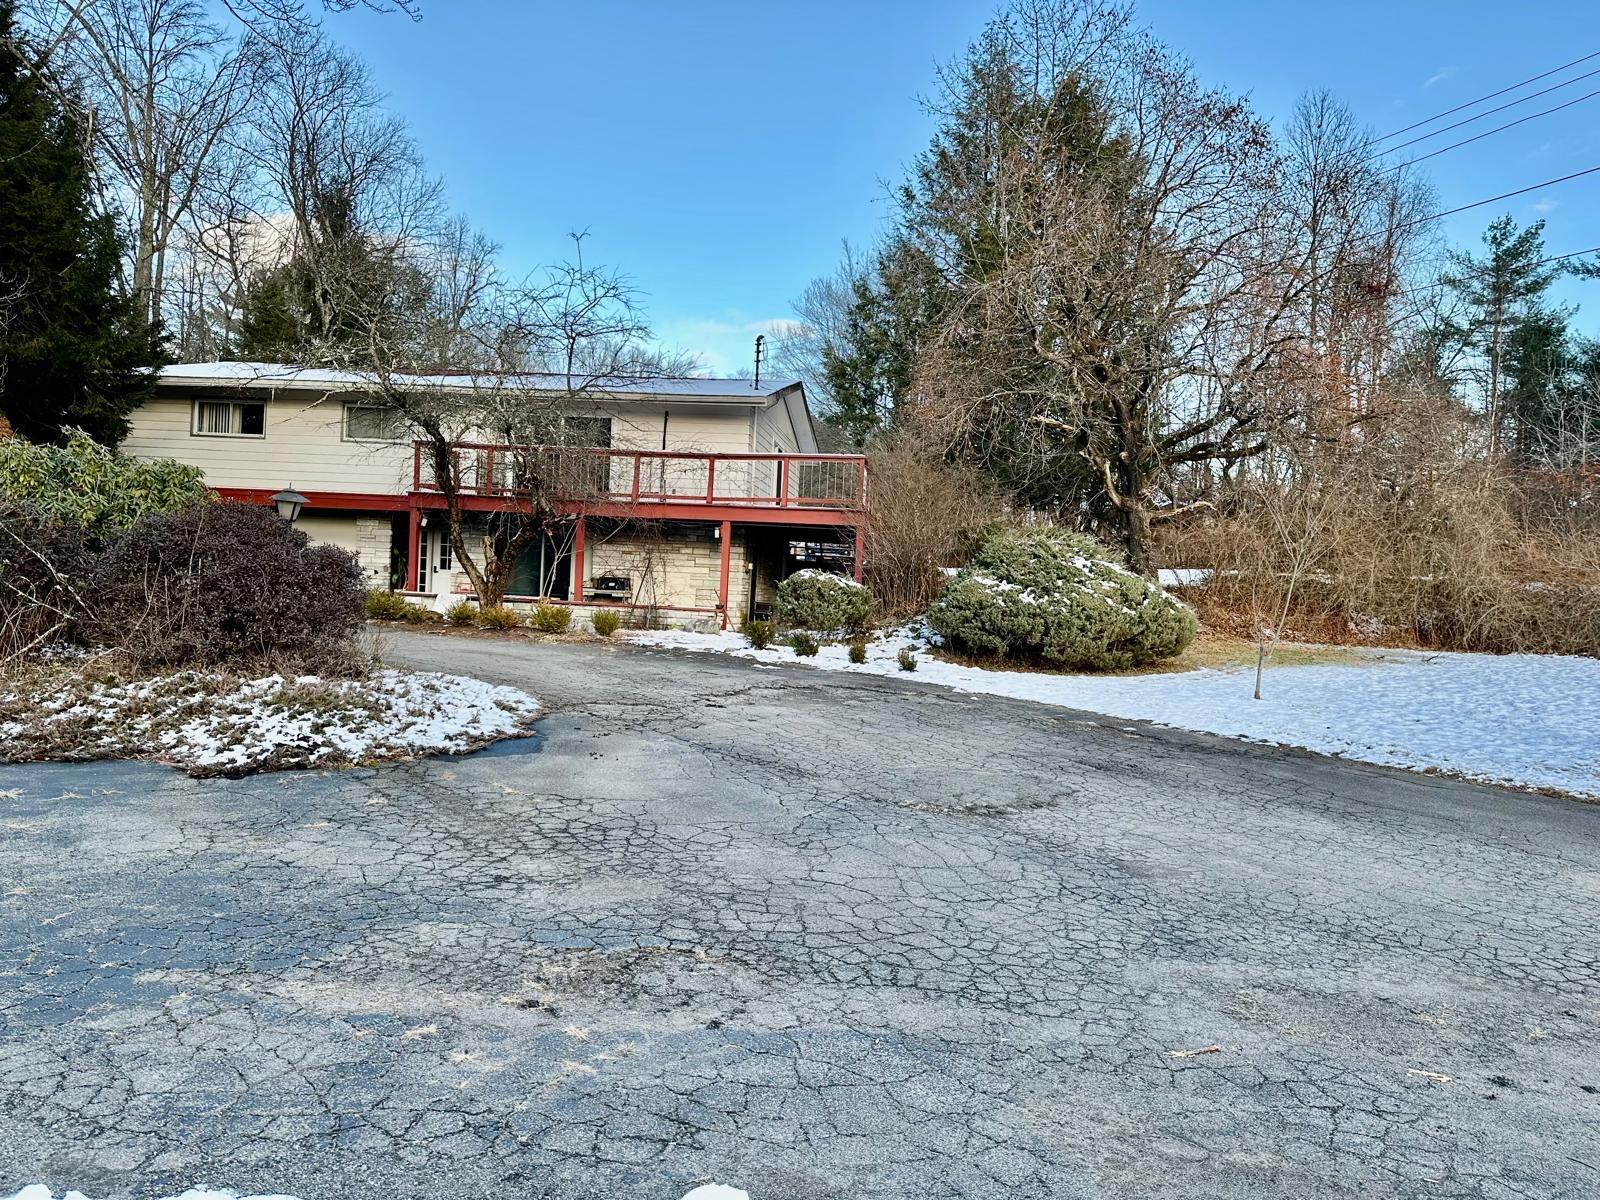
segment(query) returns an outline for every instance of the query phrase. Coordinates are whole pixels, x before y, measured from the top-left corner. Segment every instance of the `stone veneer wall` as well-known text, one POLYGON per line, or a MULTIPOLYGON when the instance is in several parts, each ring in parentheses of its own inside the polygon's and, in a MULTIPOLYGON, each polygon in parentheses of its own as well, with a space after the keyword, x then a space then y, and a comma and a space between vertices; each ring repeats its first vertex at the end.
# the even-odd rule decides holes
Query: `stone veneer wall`
MULTIPOLYGON (((633 585, 633 607, 641 613, 655 608, 658 624, 675 627, 719 628, 721 618, 713 611, 718 603, 721 543, 712 526, 683 525, 653 537, 627 533, 588 541, 586 548, 585 583, 602 574, 619 574, 629 577, 633 585), (709 610, 704 612, 673 612, 667 606, 709 610)), ((737 628, 747 616, 749 592, 749 562, 742 534, 736 531, 730 553, 729 594, 729 628, 737 628)), ((434 606, 441 609, 473 592, 465 572, 458 569, 440 573, 434 606)), ((594 606, 575 603, 574 623, 586 621, 594 606)), ((513 601, 511 607, 524 608, 526 603, 513 601)), ((475 550, 480 539, 469 536, 475 550)))
MULTIPOLYGON (((645 608, 673 606, 714 609, 719 598, 721 542, 711 527, 682 526, 656 537, 621 535, 590 543, 587 553, 586 575, 591 579, 602 574, 624 574, 632 580, 634 605, 645 608)), ((742 535, 735 531, 730 552, 729 593, 729 625, 734 628, 743 622, 747 611, 749 585, 748 560, 742 535)), ((715 615, 662 611, 659 618, 666 624, 703 624, 715 615)))

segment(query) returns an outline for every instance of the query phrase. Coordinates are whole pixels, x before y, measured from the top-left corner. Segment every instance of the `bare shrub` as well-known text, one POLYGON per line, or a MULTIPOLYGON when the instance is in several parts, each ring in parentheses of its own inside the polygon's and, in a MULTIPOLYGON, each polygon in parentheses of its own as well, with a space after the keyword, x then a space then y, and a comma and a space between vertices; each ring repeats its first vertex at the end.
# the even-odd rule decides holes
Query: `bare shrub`
POLYGON ((1008 499, 990 479, 975 468, 948 463, 927 437, 913 429, 896 431, 869 452, 870 487, 864 576, 881 611, 889 617, 902 617, 925 610, 947 580, 941 568, 963 565, 962 547, 971 531, 1004 515, 1008 499))
POLYGON ((51 644, 71 641, 88 615, 89 580, 93 561, 85 530, 78 525, 56 522, 32 511, 0 502, 0 665, 51 644))
POLYGON ((1193 597, 1207 623, 1254 637, 1282 613, 1281 626, 1293 636, 1315 640, 1397 642, 1449 649, 1500 652, 1546 652, 1600 655, 1600 536, 1540 521, 1511 475, 1480 465, 1468 465, 1394 488, 1381 480, 1346 472, 1326 472, 1288 484, 1240 489, 1229 512, 1190 529, 1169 546, 1169 555, 1213 570, 1211 581, 1193 597))
POLYGON ((366 613, 366 594, 360 569, 351 553, 315 544, 266 507, 217 502, 141 519, 102 555, 94 572, 91 636, 96 643, 119 649, 130 662, 143 667, 210 665, 266 660, 304 665, 320 674, 358 669, 355 638, 366 613))

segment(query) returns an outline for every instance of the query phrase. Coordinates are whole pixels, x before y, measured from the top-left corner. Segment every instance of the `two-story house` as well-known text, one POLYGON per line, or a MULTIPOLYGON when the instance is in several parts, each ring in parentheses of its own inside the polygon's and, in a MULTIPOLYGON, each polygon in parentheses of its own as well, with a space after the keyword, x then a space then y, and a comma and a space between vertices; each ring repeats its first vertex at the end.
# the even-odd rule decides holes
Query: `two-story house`
MULTIPOLYGON (((805 565, 860 573, 866 487, 865 460, 858 455, 820 455, 801 383, 753 384, 750 380, 688 378, 590 387, 561 404, 583 428, 584 488, 560 501, 568 520, 519 558, 507 599, 514 604, 545 600, 587 608, 611 605, 665 624, 727 627, 766 610, 782 577, 805 565)), ((354 551, 373 587, 394 587, 440 609, 471 592, 446 533, 445 500, 434 484, 425 447, 361 374, 250 363, 204 363, 163 368, 155 397, 133 414, 124 452, 194 464, 219 496, 258 504, 290 485, 308 499, 298 526, 313 538, 354 551)), ((460 473, 468 516, 527 503, 501 468, 518 450, 476 441, 459 448, 468 465, 460 473)), ((526 376, 516 386, 530 396, 561 391, 556 380, 526 376)), ((474 388, 470 379, 442 376, 430 384, 441 390, 474 388)))

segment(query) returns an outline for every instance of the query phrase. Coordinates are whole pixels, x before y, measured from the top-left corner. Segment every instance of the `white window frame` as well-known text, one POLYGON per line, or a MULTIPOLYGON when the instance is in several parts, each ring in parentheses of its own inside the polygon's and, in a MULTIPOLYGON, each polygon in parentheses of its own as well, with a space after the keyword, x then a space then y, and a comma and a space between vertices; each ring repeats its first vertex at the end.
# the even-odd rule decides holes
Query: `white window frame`
POLYGON ((408 441, 402 421, 400 431, 394 437, 358 437, 351 434, 349 420, 351 412, 358 409, 370 409, 397 412, 396 406, 378 403, 351 401, 344 404, 341 419, 341 441, 370 444, 394 444, 408 441))
POLYGON ((197 398, 193 403, 191 413, 191 436, 199 437, 265 439, 265 431, 267 402, 263 400, 238 400, 226 398, 197 398), (200 414, 202 405, 227 405, 230 409, 230 424, 243 429, 242 409, 247 406, 259 406, 262 411, 262 433, 205 430, 201 429, 200 414))

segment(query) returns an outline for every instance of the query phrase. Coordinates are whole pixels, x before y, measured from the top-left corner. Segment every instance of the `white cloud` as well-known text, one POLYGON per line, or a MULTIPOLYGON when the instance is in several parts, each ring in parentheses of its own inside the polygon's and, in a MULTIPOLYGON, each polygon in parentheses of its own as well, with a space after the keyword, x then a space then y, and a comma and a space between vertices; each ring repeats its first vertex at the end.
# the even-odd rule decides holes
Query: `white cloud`
POLYGON ((1531 207, 1536 213, 1543 215, 1548 213, 1559 207, 1560 202, 1555 200, 1542 200, 1532 204, 1531 207))
POLYGON ((1449 80, 1457 74, 1459 68, 1453 64, 1442 68, 1427 79, 1423 84, 1424 88, 1430 88, 1439 83, 1449 80))

